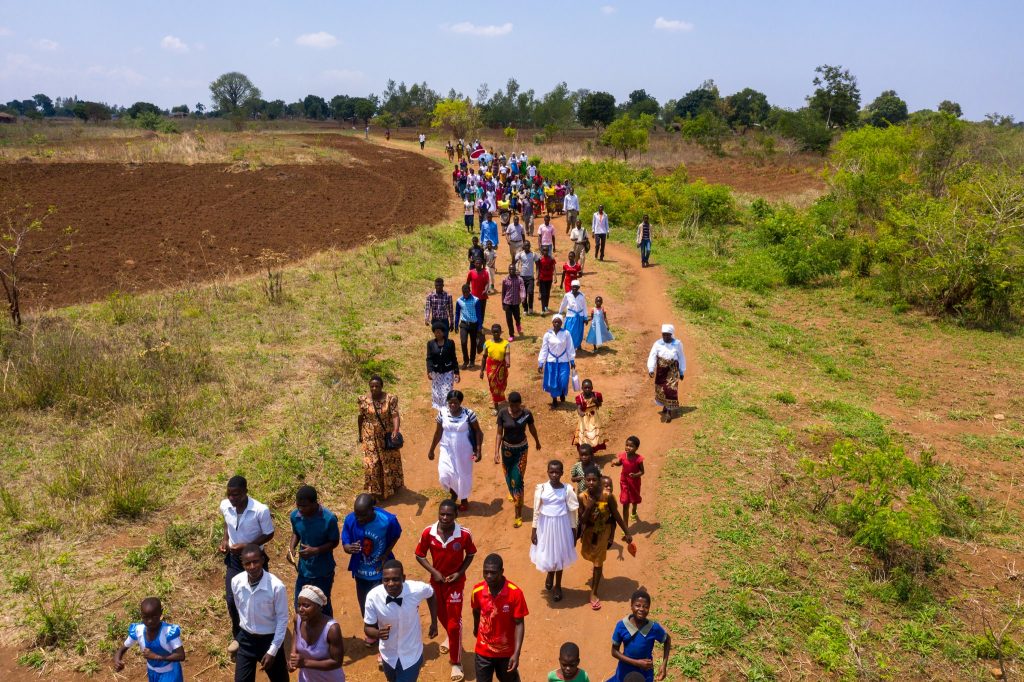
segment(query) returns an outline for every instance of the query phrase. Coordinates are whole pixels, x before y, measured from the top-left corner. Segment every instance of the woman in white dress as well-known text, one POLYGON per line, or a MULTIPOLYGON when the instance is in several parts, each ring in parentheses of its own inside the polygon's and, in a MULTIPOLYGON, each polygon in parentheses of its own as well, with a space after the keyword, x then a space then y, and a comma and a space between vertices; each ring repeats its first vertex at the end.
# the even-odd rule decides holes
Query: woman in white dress
POLYGON ((429 460, 434 460, 437 446, 441 444, 441 451, 438 463, 439 480, 442 487, 450 492, 451 499, 459 501, 459 511, 467 511, 473 480, 473 464, 480 461, 483 438, 483 434, 476 415, 471 409, 462 407, 464 396, 461 391, 451 390, 446 397, 447 407, 438 412, 435 431, 428 455, 429 460))
POLYGON ((556 407, 559 400, 564 401, 569 387, 571 368, 575 368, 575 348, 573 340, 570 334, 562 328, 563 319, 561 315, 555 315, 552 319, 552 328, 544 334, 538 358, 538 371, 543 377, 543 388, 552 398, 552 407, 556 407))
POLYGON ((547 466, 548 481, 537 485, 535 491, 530 556, 531 560, 539 570, 546 573, 545 589, 553 592, 552 598, 556 603, 563 598, 561 586, 563 570, 576 562, 575 534, 579 504, 575 491, 560 481, 564 471, 561 460, 551 460, 547 466))

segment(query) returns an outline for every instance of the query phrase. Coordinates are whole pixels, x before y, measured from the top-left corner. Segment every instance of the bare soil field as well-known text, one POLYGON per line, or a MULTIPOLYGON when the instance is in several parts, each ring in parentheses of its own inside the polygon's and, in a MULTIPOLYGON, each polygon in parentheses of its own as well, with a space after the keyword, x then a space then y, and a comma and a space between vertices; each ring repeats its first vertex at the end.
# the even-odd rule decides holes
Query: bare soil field
POLYGON ((52 226, 75 228, 70 251, 52 253, 26 278, 25 301, 30 309, 99 299, 115 291, 141 291, 258 269, 257 258, 266 248, 294 260, 328 248, 345 248, 438 221, 446 215, 448 203, 444 185, 435 164, 420 155, 363 143, 352 138, 332 135, 317 138, 317 144, 346 152, 352 160, 347 164, 277 165, 254 170, 232 164, 181 164, 17 163, 0 168, 0 206, 29 202, 38 207, 56 206, 52 226))

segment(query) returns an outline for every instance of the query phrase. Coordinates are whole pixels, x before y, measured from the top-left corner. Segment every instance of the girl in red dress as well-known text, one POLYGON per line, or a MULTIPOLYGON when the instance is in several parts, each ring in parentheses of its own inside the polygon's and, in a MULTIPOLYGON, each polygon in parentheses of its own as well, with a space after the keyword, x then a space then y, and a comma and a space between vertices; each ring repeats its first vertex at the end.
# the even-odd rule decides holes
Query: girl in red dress
POLYGON ((571 289, 571 281, 580 279, 583 273, 581 264, 576 261, 576 255, 573 251, 568 254, 568 262, 563 265, 562 284, 565 292, 568 293, 571 289))
POLYGON ((625 452, 619 453, 616 460, 611 463, 612 466, 622 466, 622 471, 620 477, 620 493, 619 500, 623 505, 622 518, 629 518, 633 521, 638 521, 638 504, 642 501, 641 494, 641 478, 644 474, 643 457, 637 453, 641 441, 635 436, 631 436, 626 439, 625 446, 625 452), (629 504, 633 505, 632 517, 629 514, 629 504))

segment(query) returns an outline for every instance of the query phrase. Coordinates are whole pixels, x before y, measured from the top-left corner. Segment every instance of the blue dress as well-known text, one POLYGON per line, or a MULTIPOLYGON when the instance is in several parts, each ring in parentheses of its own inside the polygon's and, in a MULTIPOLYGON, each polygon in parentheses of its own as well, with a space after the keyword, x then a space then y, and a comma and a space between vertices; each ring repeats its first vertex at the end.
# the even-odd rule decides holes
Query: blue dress
MULTIPOLYGON (((613 645, 622 644, 622 653, 626 656, 633 659, 653 659, 654 646, 656 642, 664 643, 667 637, 667 633, 660 624, 654 621, 648 620, 644 627, 638 629, 628 616, 617 623, 612 636, 613 645)), ((632 672, 637 672, 644 676, 645 682, 654 682, 654 670, 644 670, 619 660, 615 675, 607 682, 623 682, 628 674, 632 672)))
POLYGON ((614 339, 607 325, 604 310, 596 307, 592 312, 591 321, 591 325, 587 333, 586 342, 595 346, 600 346, 614 339))
MULTIPOLYGON (((158 637, 154 640, 146 639, 146 626, 142 623, 132 623, 129 627, 128 636, 124 643, 124 647, 131 648, 134 644, 160 655, 170 655, 178 648, 182 646, 180 635, 181 631, 179 626, 161 622, 158 637)), ((147 668, 148 682, 183 682, 183 671, 181 663, 176 661, 171 662, 147 660, 147 668)))

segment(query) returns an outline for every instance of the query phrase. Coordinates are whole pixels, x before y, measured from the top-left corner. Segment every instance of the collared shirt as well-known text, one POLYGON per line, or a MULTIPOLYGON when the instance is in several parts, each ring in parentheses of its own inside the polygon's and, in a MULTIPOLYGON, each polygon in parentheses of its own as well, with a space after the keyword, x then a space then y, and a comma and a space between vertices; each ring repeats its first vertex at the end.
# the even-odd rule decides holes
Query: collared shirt
MULTIPOLYGON (((293 532, 304 546, 317 547, 341 540, 337 516, 332 512, 321 505, 318 511, 309 517, 304 516, 296 509, 291 512, 290 519, 293 532)), ((304 558, 300 557, 298 563, 298 573, 305 577, 320 577, 333 576, 336 564, 332 549, 331 551, 304 558)))
POLYGON ((400 536, 402 531, 397 516, 375 506, 373 519, 364 525, 358 523, 355 512, 349 513, 345 518, 342 530, 342 545, 359 543, 363 550, 351 556, 348 569, 353 573, 353 577, 364 580, 380 580, 382 575, 382 564, 393 557, 393 553, 386 550, 394 544, 400 536))
POLYGON ((503 280, 502 287, 502 303, 506 305, 519 305, 525 298, 525 284, 521 276, 514 277, 510 276, 503 280))
POLYGON ((554 241, 555 227, 550 224, 542 224, 538 229, 538 235, 542 246, 548 246, 553 245, 554 241))
POLYGON ((497 224, 492 220, 484 220, 480 226, 480 245, 485 247, 488 240, 494 245, 499 245, 499 234, 497 224))
POLYGON ((460 323, 465 322, 469 324, 476 324, 478 320, 478 299, 471 295, 468 297, 460 297, 456 302, 456 317, 460 323))
POLYGON ((575 361, 575 348, 571 335, 563 328, 557 333, 550 329, 543 335, 541 348, 538 357, 538 365, 542 366, 547 362, 557 362, 566 363, 575 361))
MULTIPOLYGON (((653 650, 656 642, 664 643, 668 634, 658 622, 648 620, 642 629, 637 627, 630 618, 626 617, 619 621, 613 630, 612 639, 613 645, 622 645, 622 654, 629 658, 636 659, 649 659, 653 657, 653 650)), ((641 669, 631 664, 619 661, 617 668, 617 673, 614 679, 625 679, 626 674, 635 671, 640 672, 646 680, 653 680, 653 671, 641 669)))
POLYGON ((418 610, 419 604, 434 595, 434 590, 430 585, 419 581, 408 580, 404 582, 400 597, 402 601, 401 605, 393 601, 387 602, 389 595, 383 585, 375 586, 367 595, 365 606, 364 623, 380 628, 387 626, 391 628, 387 639, 379 639, 379 650, 382 660, 394 669, 400 663, 403 669, 408 669, 421 659, 423 651, 423 635, 418 610))
POLYGON ((587 239, 587 234, 585 230, 582 226, 574 226, 570 232, 569 237, 570 241, 577 243, 584 243, 587 239))
POLYGON ((450 537, 446 540, 442 540, 436 522, 425 528, 415 549, 415 556, 425 558, 430 555, 432 566, 444 576, 452 575, 458 571, 467 557, 476 555, 477 550, 469 529, 462 526, 457 523, 450 537))
POLYGON ((587 306, 585 298, 582 292, 574 295, 571 291, 565 294, 559 308, 559 314, 565 314, 572 316, 587 318, 587 306))
POLYGON ((525 236, 525 226, 520 223, 513 223, 508 226, 505 231, 509 241, 514 242, 522 242, 525 236))
POLYGON ((224 499, 220 504, 220 510, 223 516, 227 530, 229 543, 233 545, 238 544, 247 544, 252 542, 262 535, 268 535, 274 532, 274 527, 268 507, 249 496, 246 507, 240 515, 228 499, 224 499))
POLYGON ((435 291, 431 291, 426 297, 426 301, 424 311, 425 319, 428 323, 438 319, 447 322, 450 330, 453 326, 453 316, 452 309, 453 303, 451 294, 447 292, 443 292, 439 294, 435 291))
POLYGON ((670 343, 665 343, 664 339, 658 339, 652 346, 647 363, 648 372, 654 372, 656 368, 658 358, 669 360, 676 359, 678 362, 680 375, 685 374, 686 364, 684 350, 681 341, 675 339, 670 343))
POLYGON ((276 655, 283 643, 287 630, 289 618, 287 590, 281 580, 264 569, 260 582, 254 587, 250 586, 248 573, 243 571, 232 578, 231 587, 235 603, 239 613, 241 628, 253 635, 274 635, 267 654, 276 655))
POLYGON ((595 234, 608 234, 609 228, 608 215, 605 213, 594 212, 592 220, 592 232, 595 234))
MULTIPOLYGON (((181 631, 179 626, 161 621, 155 641, 147 638, 146 625, 142 623, 133 623, 129 626, 128 635, 123 644, 124 648, 130 648, 135 645, 166 657, 183 646, 181 639, 181 631)), ((173 673, 177 670, 177 679, 181 679, 182 663, 175 661, 146 660, 147 671, 153 673, 158 676, 167 673, 173 673)), ((167 679, 173 679, 175 675, 169 675, 167 679)))
POLYGON ((524 594, 518 586, 506 579, 504 585, 496 595, 492 595, 486 582, 480 582, 473 589, 471 600, 471 609, 480 611, 480 620, 475 650, 477 654, 491 658, 509 658, 515 651, 515 636, 516 620, 525 618, 529 613, 524 594))
POLYGON ((528 278, 533 278, 536 264, 541 260, 541 256, 534 252, 519 251, 516 256, 515 260, 518 266, 518 271, 521 277, 528 278))
POLYGON ((563 201, 563 210, 567 211, 572 210, 579 211, 579 199, 578 195, 574 194, 567 194, 563 201))

